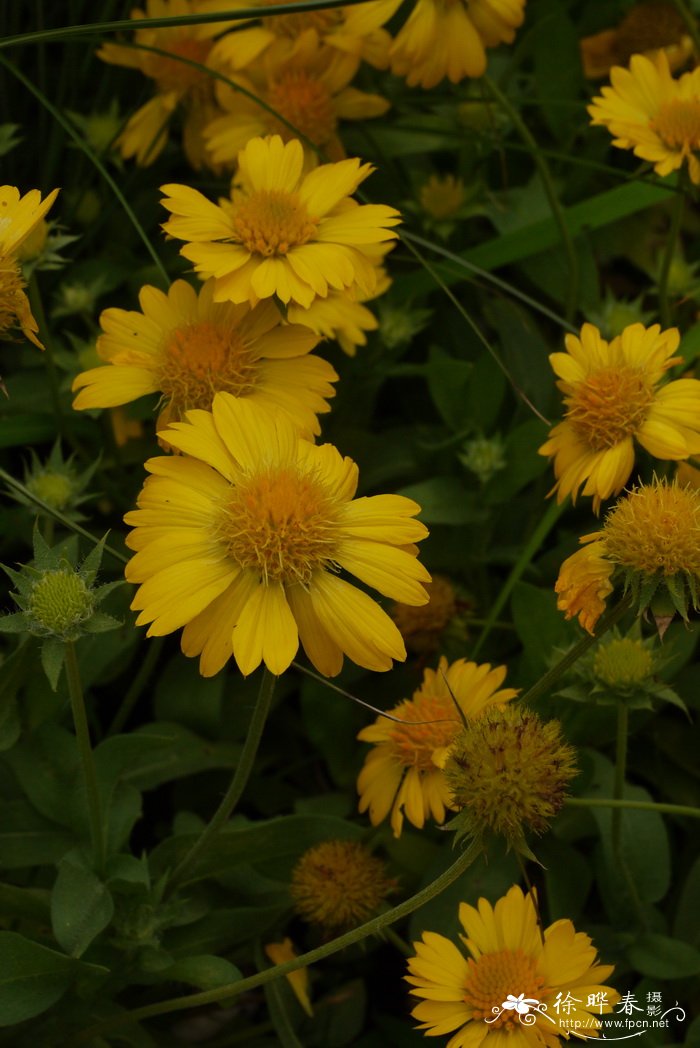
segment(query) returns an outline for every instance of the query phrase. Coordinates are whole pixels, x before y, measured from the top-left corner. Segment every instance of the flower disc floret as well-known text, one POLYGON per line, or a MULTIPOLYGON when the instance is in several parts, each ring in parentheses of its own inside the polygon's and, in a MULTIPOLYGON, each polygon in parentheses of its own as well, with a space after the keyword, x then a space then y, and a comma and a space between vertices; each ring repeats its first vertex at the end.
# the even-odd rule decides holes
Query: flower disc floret
POLYGON ((275 295, 284 302, 309 306, 317 296, 326 297, 330 289, 355 291, 370 296, 377 285, 377 272, 372 258, 377 246, 397 237, 391 228, 401 220, 398 211, 383 205, 358 205, 350 196, 373 169, 356 159, 324 164, 304 176, 304 150, 297 139, 284 143, 278 135, 250 140, 238 157, 238 170, 231 198, 214 205, 196 190, 175 184, 162 187, 168 195, 163 202, 173 217, 162 226, 168 234, 188 242, 180 251, 203 277, 213 277, 215 302, 255 303, 275 295))
POLYGON ((145 465, 151 474, 138 500, 138 508, 124 518, 134 529, 126 542, 137 553, 126 568, 127 579, 140 584, 132 605, 140 614, 136 624, 150 623, 149 634, 164 635, 184 626, 182 645, 185 655, 200 655, 200 670, 207 677, 219 671, 233 654, 242 672, 248 675, 263 661, 274 674, 281 674, 293 660, 300 642, 319 672, 333 676, 341 670, 344 654, 368 669, 389 670, 393 659, 405 659, 405 647, 393 622, 369 596, 340 576, 347 572, 393 599, 419 604, 428 600, 422 584, 431 578, 416 558, 415 544, 428 534, 424 526, 413 519, 420 508, 408 498, 387 495, 354 499, 358 477, 356 465, 330 445, 316 446, 301 438, 289 419, 224 392, 215 395, 211 412, 190 410, 184 422, 172 424, 163 435, 181 455, 152 459, 145 465))
POLYGON ((627 688, 647 680, 652 674, 654 667, 653 653, 646 647, 642 641, 627 637, 619 637, 599 646, 593 661, 593 671, 597 679, 611 687, 627 688))
POLYGON ((39 631, 45 634, 70 639, 79 625, 92 615, 94 608, 94 600, 90 589, 83 578, 72 570, 47 571, 37 579, 30 593, 27 611, 39 631))
POLYGON ((388 876, 386 864, 357 841, 331 840, 316 845, 304 852, 292 871, 290 890, 296 912, 309 923, 317 925, 327 934, 337 934, 364 922, 377 912, 385 898, 396 889, 396 881, 388 876))
POLYGON ((683 572, 700 578, 700 497, 697 491, 675 484, 658 483, 636 488, 617 504, 605 519, 602 535, 607 557, 614 563, 625 569, 649 575, 659 572, 668 577, 683 572))

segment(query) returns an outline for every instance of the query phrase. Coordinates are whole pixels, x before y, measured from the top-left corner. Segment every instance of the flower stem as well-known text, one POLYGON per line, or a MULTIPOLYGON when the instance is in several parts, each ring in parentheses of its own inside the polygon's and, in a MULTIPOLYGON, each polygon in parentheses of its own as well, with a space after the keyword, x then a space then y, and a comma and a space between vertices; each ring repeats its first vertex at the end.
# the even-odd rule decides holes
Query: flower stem
POLYGON ((246 786, 251 773, 271 703, 277 678, 268 669, 264 668, 256 703, 253 709, 240 759, 230 784, 216 812, 195 843, 177 866, 168 880, 165 895, 169 897, 183 881, 197 861, 226 823, 234 810, 246 786))
POLYGON ((484 847, 477 838, 470 845, 446 871, 423 889, 402 903, 345 934, 291 960, 230 984, 210 990, 169 999, 116 1015, 102 1021, 73 1037, 72 1048, 87 1044, 97 1035, 120 1026, 155 1016, 219 1002, 227 1002, 240 995, 299 969, 320 961, 386 928, 419 909, 455 882, 481 854, 484 847))
POLYGON ((672 205, 671 218, 671 223, 662 260, 658 283, 658 303, 660 320, 663 328, 668 328, 672 326, 672 312, 669 301, 669 290, 668 286, 671 268, 678 242, 685 201, 686 180, 684 170, 679 175, 679 190, 676 194, 672 205))
POLYGON ((618 622, 631 606, 632 599, 629 595, 624 597, 606 614, 601 617, 593 635, 587 635, 582 638, 549 670, 527 691, 520 698, 520 702, 531 702, 549 691, 557 680, 593 645, 614 625, 618 622))
POLYGON ((158 637, 149 641, 147 651, 138 671, 132 681, 118 710, 108 730, 107 735, 114 735, 121 732, 151 675, 160 655, 163 646, 164 638, 158 637))
POLYGON ((75 730, 83 768, 94 859, 98 872, 103 875, 105 863, 105 842, 97 777, 91 743, 78 662, 74 642, 65 641, 65 668, 75 730))
POLYGON ((531 132, 509 99, 489 76, 485 75, 482 80, 494 98, 507 115, 529 151, 536 166, 556 225, 558 229, 567 260, 569 274, 565 306, 565 316, 568 323, 574 319, 577 307, 579 283, 579 261, 563 209, 559 201, 548 164, 531 132))
POLYGON ((571 807, 600 807, 657 812, 661 814, 667 814, 700 819, 700 808, 661 802, 645 801, 635 801, 624 799, 580 797, 570 797, 565 799, 564 804, 571 807))
MULTIPOLYGON (((624 701, 619 701, 617 715, 617 729, 615 774, 613 790, 613 799, 618 800, 623 799, 626 770, 627 754, 627 744, 629 721, 628 707, 624 701)), ((616 856, 621 859, 622 808, 616 806, 612 812, 612 819, 611 832, 613 849, 616 856)))
POLYGON ((492 630, 496 625, 499 615, 515 587, 535 555, 563 512, 566 505, 567 500, 559 504, 553 501, 549 503, 547 509, 518 558, 489 612, 487 619, 471 653, 471 658, 475 659, 492 630))

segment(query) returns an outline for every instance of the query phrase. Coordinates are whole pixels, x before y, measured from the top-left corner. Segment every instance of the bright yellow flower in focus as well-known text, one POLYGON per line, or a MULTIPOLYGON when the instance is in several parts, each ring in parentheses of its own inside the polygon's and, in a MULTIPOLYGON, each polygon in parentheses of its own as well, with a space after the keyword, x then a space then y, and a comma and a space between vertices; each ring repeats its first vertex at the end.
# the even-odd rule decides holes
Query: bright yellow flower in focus
POLYGON ((670 618, 676 610, 686 622, 689 605, 700 611, 700 489, 656 479, 653 484, 640 486, 622 497, 607 515, 601 530, 581 538, 584 548, 576 552, 563 563, 555 588, 558 595, 558 607, 570 618, 577 615, 582 626, 591 634, 618 579, 624 582, 624 590, 631 593, 638 611, 645 611, 650 605, 657 618, 670 618))
POLYGON ((523 23, 526 0, 416 0, 415 6, 393 43, 390 53, 391 72, 404 78, 409 86, 434 87, 446 76, 454 84, 468 77, 479 78, 486 72, 486 49, 514 41, 516 29, 523 23))
MULTIPOLYGON (((287 974, 286 978, 298 1001, 305 1012, 310 1017, 314 1015, 309 994, 309 977, 307 968, 301 968, 287 974)), ((294 949, 291 939, 287 937, 282 942, 265 944, 264 951, 273 964, 278 965, 296 959, 297 955, 294 949)))
POLYGON ((331 445, 316 446, 300 438, 291 422, 248 401, 217 393, 210 412, 195 410, 165 431, 167 442, 184 454, 150 459, 145 466, 152 475, 146 481, 135 510, 124 517, 133 528, 126 545, 137 551, 125 570, 127 579, 140 585, 131 607, 140 612, 136 625, 150 623, 148 635, 164 635, 183 627, 182 648, 186 656, 200 656, 200 671, 205 677, 217 673, 232 655, 244 675, 253 672, 262 661, 277 676, 289 667, 301 642, 309 659, 322 675, 334 676, 341 670, 344 654, 365 668, 382 672, 406 657, 403 641, 391 618, 368 596, 340 575, 345 571, 391 598, 418 605, 428 600, 422 584, 431 578, 416 558, 415 545, 428 534, 424 525, 413 519, 420 506, 403 496, 381 495, 354 499, 358 478, 357 466, 331 445))
POLYGON ((594 511, 599 512, 601 501, 622 490, 633 469, 635 439, 652 455, 660 459, 680 460, 700 452, 700 380, 680 379, 660 385, 665 372, 683 360, 676 353, 681 338, 676 328, 662 332, 658 324, 648 328, 634 323, 608 343, 593 324, 584 324, 579 338, 570 334, 565 337, 567 353, 553 353, 549 359, 559 379, 557 385, 563 393, 566 410, 564 421, 555 426, 539 453, 553 458, 558 502, 570 494, 574 502, 581 488, 584 495, 592 495, 594 511))
POLYGON ((687 62, 693 50, 692 42, 682 17, 673 3, 662 0, 648 0, 648 2, 637 3, 627 11, 619 25, 584 38, 579 42, 584 76, 590 79, 600 79, 608 76, 612 67, 626 65, 633 54, 645 54, 651 58, 660 48, 664 49, 669 61, 670 68, 675 71, 687 62))
POLYGON ((478 664, 461 659, 451 664, 442 656, 437 670, 425 669, 422 685, 409 700, 405 700, 387 712, 405 724, 381 717, 358 733, 358 739, 374 744, 359 775, 357 786, 360 795, 359 812, 369 811, 371 825, 379 825, 391 811, 391 825, 395 838, 401 835, 404 817, 420 829, 431 816, 438 823, 444 822, 447 809, 453 808, 452 798, 442 769, 452 744, 463 729, 463 723, 455 706, 455 699, 467 719, 475 719, 488 708, 505 703, 518 694, 513 688, 501 689, 506 673, 506 667, 492 668, 490 664, 478 664))
POLYGON ((700 185, 700 162, 695 154, 700 148, 700 67, 683 74, 677 80, 672 77, 667 56, 662 50, 651 57, 632 55, 628 69, 616 67, 610 71, 611 86, 602 87, 602 94, 594 98, 588 109, 592 125, 606 126, 613 138, 613 146, 632 150, 637 157, 652 162, 657 175, 665 176, 687 164, 691 180, 700 185))
MULTIPOLYGON (((217 95, 225 114, 211 122, 205 131, 207 147, 215 163, 230 164, 250 139, 267 134, 277 134, 286 142, 300 133, 321 150, 326 160, 337 161, 346 156, 338 131, 339 120, 366 119, 384 114, 389 108, 389 101, 376 94, 370 94, 349 86, 357 71, 359 59, 319 45, 313 34, 304 34, 288 57, 275 59, 265 56, 243 76, 238 74, 236 81, 267 105, 267 109, 243 93, 225 85, 218 84, 217 95)), ((305 154, 305 169, 309 170, 319 164, 319 155, 302 142, 305 154)))
POLYGON ((78 409, 115 407, 156 391, 163 394, 157 428, 160 432, 171 422, 181 420, 190 408, 210 409, 216 392, 225 391, 287 414, 303 435, 318 435, 320 429, 316 415, 327 411, 337 374, 328 362, 309 354, 319 339, 308 327, 284 323, 272 301, 254 306, 212 302, 213 281, 206 282, 198 293, 184 280, 177 280, 166 294, 151 285, 143 287, 139 296, 142 313, 114 308, 105 310, 100 317, 103 332, 97 343, 98 353, 108 365, 87 370, 76 377, 72 389, 79 391, 72 405, 78 409))
MULTIPOLYGON (((202 128, 214 115, 214 79, 204 72, 178 59, 183 58, 204 65, 209 65, 214 38, 231 23, 221 22, 137 29, 134 35, 134 43, 168 52, 172 57, 109 42, 102 45, 96 55, 105 62, 137 70, 154 82, 155 95, 133 114, 115 143, 125 159, 135 158, 137 165, 148 166, 156 160, 168 142, 168 126, 177 108, 182 107, 184 112, 183 143, 188 161, 198 171, 207 159, 201 139, 202 128)), ((146 0, 145 10, 134 9, 130 16, 136 23, 145 18, 168 18, 230 10, 235 5, 222 0, 146 0)))
POLYGON ((194 189, 174 184, 161 187, 169 196, 162 202, 174 216, 162 226, 168 234, 188 242, 181 252, 203 277, 215 277, 214 300, 252 303, 277 295, 283 301, 309 306, 316 296, 326 297, 330 289, 356 289, 362 294, 372 294, 378 281, 369 248, 398 237, 391 228, 401 220, 398 211, 385 205, 359 205, 350 197, 373 169, 356 158, 319 166, 309 174, 303 175, 304 152, 298 139, 285 144, 279 136, 252 139, 238 157, 238 170, 230 198, 215 205, 194 189))
POLYGON ((424 932, 421 941, 413 944, 417 955, 408 959, 410 993, 423 999, 411 1012, 427 1036, 452 1035, 445 1048, 539 1048, 558 1048, 561 1037, 567 1041, 575 1028, 585 1029, 586 1037, 597 1037, 602 1024, 598 1016, 611 1012, 621 996, 605 982, 614 970, 612 966, 598 964, 596 951, 589 936, 576 930, 570 919, 558 919, 541 934, 532 897, 515 885, 493 906, 483 897, 475 907, 462 902, 458 916, 465 933, 459 935, 466 953, 451 940, 431 931, 424 932), (514 1008, 518 997, 533 1002, 525 1013, 514 1008), (555 1007, 555 1002, 567 1001, 566 1007, 555 1007))
POLYGON ((0 186, 0 338, 6 338, 14 328, 19 327, 26 338, 43 350, 42 345, 37 336, 38 327, 25 292, 26 285, 19 261, 23 244, 29 237, 51 207, 59 191, 55 188, 42 202, 40 190, 31 190, 21 197, 18 189, 13 185, 0 186))

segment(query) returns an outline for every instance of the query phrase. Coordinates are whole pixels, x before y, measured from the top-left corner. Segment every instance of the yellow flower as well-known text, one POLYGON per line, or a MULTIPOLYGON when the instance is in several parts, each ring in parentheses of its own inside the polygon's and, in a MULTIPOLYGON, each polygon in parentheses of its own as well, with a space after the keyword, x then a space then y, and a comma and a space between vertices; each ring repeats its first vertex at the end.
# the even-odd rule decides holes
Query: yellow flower
POLYGON ((579 42, 584 75, 590 79, 600 79, 608 76, 612 67, 627 64, 633 54, 643 53, 651 58, 661 47, 666 52, 671 70, 676 70, 686 63, 693 50, 692 41, 688 34, 684 21, 673 3, 656 0, 634 4, 627 12, 618 26, 584 38, 579 42))
POLYGON ((586 546, 567 559, 562 566, 555 589, 559 595, 558 606, 570 618, 577 614, 582 625, 591 635, 618 576, 624 581, 624 590, 631 592, 639 610, 664 606, 673 615, 674 609, 686 620, 688 607, 700 608, 700 490, 673 482, 655 479, 653 484, 639 486, 620 499, 606 517, 602 529, 580 539, 586 546))
POLYGON ((217 673, 232 655, 246 676, 264 662, 272 673, 281 674, 295 657, 300 639, 308 658, 321 673, 332 676, 341 670, 344 654, 363 667, 378 671, 391 669, 392 659, 405 659, 405 647, 393 622, 370 597, 340 576, 344 570, 390 598, 420 604, 428 599, 422 584, 430 577, 417 560, 414 543, 424 538, 428 530, 414 518, 419 505, 403 496, 381 495, 354 499, 358 478, 357 466, 330 445, 316 446, 300 438, 290 420, 223 392, 215 395, 211 412, 190 410, 186 422, 172 424, 166 432, 167 441, 184 454, 154 458, 145 463, 149 473, 137 506, 124 520, 134 527, 126 543, 137 552, 126 567, 127 580, 141 584, 131 606, 140 612, 136 624, 151 623, 148 635, 164 635, 185 626, 181 645, 186 656, 201 655, 200 670, 205 677, 217 673))
POLYGON ((25 337, 38 347, 44 349, 37 336, 38 327, 25 292, 26 283, 23 277, 20 264, 21 248, 41 221, 52 205, 59 191, 55 188, 42 202, 40 190, 31 190, 21 197, 18 189, 13 185, 0 186, 0 338, 5 338, 14 327, 19 327, 25 337))
MULTIPOLYGON (((205 153, 198 140, 203 126, 213 115, 214 81, 212 77, 185 62, 179 61, 177 56, 205 65, 209 64, 214 37, 221 33, 228 23, 219 22, 155 28, 136 29, 134 43, 168 52, 172 57, 113 43, 104 43, 96 54, 105 62, 137 70, 154 81, 155 95, 132 115, 116 143, 125 159, 135 158, 137 165, 147 166, 153 163, 163 150, 168 140, 168 126, 176 109, 180 106, 184 109, 183 144, 189 161, 196 170, 202 167, 205 153)), ((135 9, 130 13, 136 24, 143 18, 168 18, 231 9, 231 3, 219 0, 146 0, 145 10, 135 9)))
POLYGON ((583 486, 583 495, 592 495, 594 511, 598 512, 601 501, 621 491, 633 469, 635 439, 652 455, 660 459, 679 460, 700 452, 700 380, 682 379, 659 385, 664 373, 683 359, 674 355, 681 338, 676 328, 662 332, 658 324, 646 329, 640 324, 631 325, 609 343, 601 338, 599 330, 591 324, 583 324, 580 339, 572 335, 565 336, 567 352, 549 355, 567 408, 564 421, 555 426, 539 453, 554 458, 555 486, 559 503, 570 493, 574 501, 583 486))
MULTIPOLYGON (((285 975, 301 1006, 308 1016, 312 1017, 314 1013, 309 994, 309 982, 308 969, 302 968, 285 975)), ((276 965, 295 959, 297 955, 291 939, 287 937, 282 942, 265 944, 264 951, 268 958, 276 965)))
POLYGON ((426 668, 422 684, 410 700, 405 700, 387 712, 407 723, 401 724, 382 716, 358 733, 358 738, 374 744, 359 775, 357 786, 360 796, 359 811, 368 811, 371 823, 376 826, 391 812, 391 825, 396 838, 402 833, 404 816, 416 827, 421 828, 429 816, 439 823, 445 821, 446 809, 454 807, 442 768, 450 748, 464 726, 454 702, 468 719, 475 719, 491 706, 505 703, 518 693, 513 689, 500 689, 506 674, 505 667, 492 668, 490 664, 479 665, 460 659, 450 665, 442 656, 437 671, 426 668))
MULTIPOLYGON (((218 99, 226 114, 212 121, 205 132, 207 146, 215 163, 231 163, 251 138, 267 134, 277 134, 286 142, 300 133, 323 151, 325 160, 338 161, 346 155, 338 133, 338 122, 342 119, 365 119, 381 115, 387 111, 390 103, 379 95, 366 93, 349 86, 358 68, 359 59, 319 45, 314 34, 307 33, 300 38, 288 57, 264 58, 244 75, 235 80, 270 108, 265 108, 253 99, 225 85, 218 85, 218 99), (292 125, 293 131, 276 114, 292 125)), ((311 169, 319 163, 318 153, 304 144, 305 169, 311 169)))
POLYGON ((683 74, 677 80, 672 77, 667 56, 662 50, 651 58, 641 55, 632 55, 628 69, 616 67, 610 71, 611 86, 603 87, 601 96, 597 96, 588 108, 592 124, 605 126, 613 136, 613 146, 632 150, 636 156, 653 163, 656 173, 664 177, 687 162, 691 181, 700 185, 700 162, 695 154, 700 148, 700 67, 683 74))
POLYGON ((409 86, 435 87, 446 75, 452 83, 457 83, 467 77, 480 78, 486 70, 486 49, 514 39, 516 29, 523 23, 526 0, 423 0, 418 0, 394 42, 390 53, 391 69, 394 74, 405 77, 409 86))
POLYGON ((427 1036, 452 1035, 445 1048, 490 1048, 500 1048, 506 1044, 511 1048, 558 1048, 560 1037, 568 1041, 572 1028, 586 1029, 586 1037, 597 1037, 602 1024, 598 1015, 609 1013, 620 998, 617 992, 605 983, 614 967, 598 964, 595 949, 588 935, 576 931, 570 919, 559 919, 541 934, 532 897, 515 885, 493 906, 482 897, 476 908, 463 902, 459 908, 459 919, 465 933, 459 936, 468 956, 448 938, 428 930, 414 947, 417 955, 408 960, 410 993, 423 999, 411 1012, 427 1036), (518 997, 532 1001, 529 1011, 519 1012, 514 1005, 518 997), (566 999, 565 1008, 555 1006, 566 999))
POLYGON ((230 200, 221 200, 218 207, 193 188, 174 184, 161 187, 169 196, 162 202, 174 215, 163 227, 166 232, 189 243, 180 251, 203 277, 215 276, 214 301, 256 302, 276 295, 283 301, 309 306, 317 295, 325 297, 331 287, 340 290, 356 288, 363 294, 372 294, 377 282, 376 271, 367 248, 398 237, 390 227, 401 221, 398 211, 385 205, 358 205, 350 196, 373 169, 355 158, 321 166, 303 176, 303 148, 297 139, 285 144, 279 136, 252 139, 238 157, 239 168, 230 200))
POLYGON ((397 882, 388 876, 385 863, 360 842, 344 840, 328 840, 314 846, 303 853, 292 871, 290 890, 296 912, 307 922, 319 926, 326 935, 333 935, 357 926, 376 914, 385 898, 396 890, 397 882))
POLYGON ((331 383, 338 377, 328 362, 309 354, 319 339, 309 329, 295 324, 283 326, 279 312, 270 301, 254 307, 212 302, 213 282, 208 280, 197 294, 188 283, 179 279, 166 294, 151 285, 142 288, 139 297, 142 312, 110 308, 101 313, 102 334, 98 340, 98 353, 110 365, 89 369, 76 377, 72 388, 79 391, 73 403, 76 409, 115 407, 155 391, 162 394, 162 408, 156 428, 161 431, 172 421, 180 421, 190 408, 210 409, 215 393, 222 390, 288 414, 300 431, 309 436, 321 432, 316 415, 329 410, 327 401, 334 393, 331 383))
POLYGON ((443 220, 454 217, 465 202, 466 196, 463 180, 450 174, 443 176, 432 174, 420 189, 419 197, 421 206, 426 213, 434 219, 443 220))

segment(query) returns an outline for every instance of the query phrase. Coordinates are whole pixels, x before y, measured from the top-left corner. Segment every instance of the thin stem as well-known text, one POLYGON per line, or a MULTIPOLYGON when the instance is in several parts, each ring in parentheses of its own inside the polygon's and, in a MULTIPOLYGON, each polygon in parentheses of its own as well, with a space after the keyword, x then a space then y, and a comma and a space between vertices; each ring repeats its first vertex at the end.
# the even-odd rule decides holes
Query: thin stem
POLYGON ((240 759, 230 784, 216 812, 200 836, 177 866, 168 880, 165 892, 167 898, 181 884, 197 861, 226 823, 234 810, 246 786, 251 773, 271 703, 277 678, 268 669, 264 668, 256 703, 253 709, 240 759))
MULTIPOLYGON (((626 773, 628 732, 629 728, 629 714, 627 704, 623 701, 619 701, 617 716, 616 757, 613 793, 614 799, 619 800, 623 799, 626 773)), ((617 807, 613 809, 611 831, 613 848, 616 856, 621 857, 622 808, 617 807)))
POLYGON ((75 729, 83 769, 94 858, 98 872, 104 874, 105 858, 105 843, 98 784, 91 743, 78 662, 74 642, 66 641, 65 646, 65 667, 75 729))
POLYGON ((148 649, 137 673, 128 689, 124 698, 106 734, 113 735, 121 732, 152 673, 163 646, 164 638, 158 637, 148 642, 148 649))
POLYGON ((549 167, 534 137, 520 115, 509 99, 489 76, 485 75, 482 81, 512 122, 519 135, 528 148, 539 173, 550 207, 554 221, 558 228, 567 259, 569 275, 566 297, 565 314, 568 323, 574 320, 577 307, 579 280, 579 262, 563 209, 559 201, 549 167))
POLYGON ((700 808, 663 802, 641 801, 635 801, 624 799, 577 797, 569 797, 564 800, 565 806, 576 807, 594 807, 613 808, 647 811, 700 819, 700 808))
MULTIPOLYGON (((685 194, 682 190, 674 198, 671 211, 671 223, 667 238, 658 280, 658 302, 660 319, 663 329, 672 326, 672 312, 669 300, 669 280, 671 268, 676 251, 678 243, 685 202, 685 194)), ((683 191, 686 187, 685 171, 681 171, 679 178, 679 186, 683 191)))
POLYGON ((391 927, 383 928, 381 935, 384 939, 393 944, 404 957, 409 957, 413 955, 414 951, 410 945, 391 927))
POLYGON ((349 932, 291 960, 230 984, 215 989, 165 1000, 105 1019, 73 1037, 72 1048, 88 1043, 97 1035, 120 1026, 155 1016, 219 1002, 227 1002, 240 995, 297 970, 318 962, 386 928, 412 913, 433 899, 457 880, 482 853, 482 843, 476 839, 445 872, 423 889, 402 903, 349 932))
POLYGON ((490 610, 481 632, 472 650, 471 657, 475 658, 495 626, 499 615, 518 582, 565 509, 566 502, 559 503, 552 501, 519 556, 490 610))
POLYGON ((583 637, 549 670, 527 691, 521 696, 520 701, 524 703, 533 701, 549 691, 557 680, 593 645, 614 625, 619 621, 631 606, 632 599, 629 595, 622 598, 619 603, 600 619, 595 630, 594 634, 583 637))

